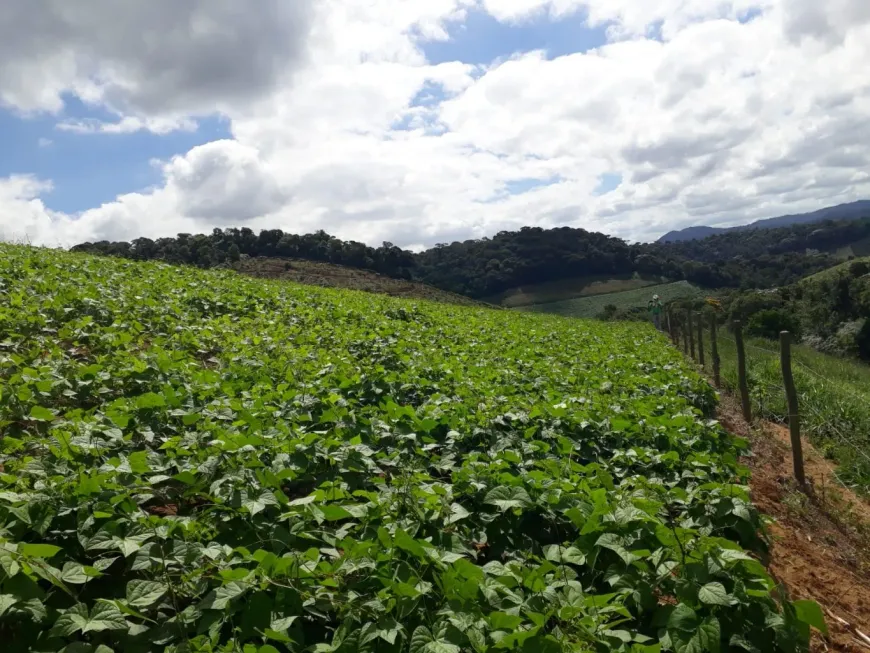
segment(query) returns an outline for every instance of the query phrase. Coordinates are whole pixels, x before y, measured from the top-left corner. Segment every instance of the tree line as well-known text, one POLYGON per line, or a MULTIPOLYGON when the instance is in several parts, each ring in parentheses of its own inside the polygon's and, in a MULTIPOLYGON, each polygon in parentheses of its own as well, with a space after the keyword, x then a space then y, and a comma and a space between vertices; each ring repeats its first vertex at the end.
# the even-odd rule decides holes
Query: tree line
POLYGON ((675 243, 630 244, 612 236, 568 227, 549 229, 525 227, 517 231, 503 231, 492 237, 438 245, 417 254, 386 242, 376 248, 356 241, 343 241, 321 230, 313 234, 295 235, 276 228, 255 233, 249 228, 214 229, 211 234, 180 234, 174 238, 139 238, 129 242, 102 242, 78 244, 73 250, 143 260, 159 260, 202 267, 230 265, 244 256, 307 259, 370 270, 390 277, 416 280, 445 290, 476 298, 488 297, 518 286, 576 277, 637 274, 687 281, 709 288, 767 288, 785 285, 838 263, 832 252, 870 236, 870 218, 856 221, 832 221, 774 229, 735 231, 700 240, 675 243))

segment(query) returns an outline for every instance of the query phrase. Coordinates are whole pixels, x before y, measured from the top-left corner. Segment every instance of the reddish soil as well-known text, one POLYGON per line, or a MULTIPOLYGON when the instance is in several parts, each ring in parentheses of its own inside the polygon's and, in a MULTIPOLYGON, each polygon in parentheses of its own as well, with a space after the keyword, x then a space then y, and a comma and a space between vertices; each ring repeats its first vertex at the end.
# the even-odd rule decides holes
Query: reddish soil
POLYGON ((870 505, 837 482, 832 473, 836 469, 807 442, 802 442, 809 489, 807 494, 800 492, 794 479, 788 430, 778 425, 766 423, 752 430, 742 419, 738 404, 731 398, 723 395, 719 418, 726 429, 751 439, 753 455, 746 462, 752 469, 751 489, 754 502, 762 512, 775 520, 768 528, 773 543, 769 569, 791 599, 813 599, 823 607, 830 635, 815 634, 811 651, 870 652, 870 505))

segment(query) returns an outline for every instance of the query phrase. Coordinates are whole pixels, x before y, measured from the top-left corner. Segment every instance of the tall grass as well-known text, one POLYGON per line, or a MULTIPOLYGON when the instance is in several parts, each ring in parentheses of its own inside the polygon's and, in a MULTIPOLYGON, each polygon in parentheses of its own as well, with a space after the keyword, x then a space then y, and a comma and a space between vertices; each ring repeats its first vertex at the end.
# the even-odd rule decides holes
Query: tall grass
MULTIPOLYGON (((794 379, 798 393, 802 431, 819 451, 840 465, 836 474, 842 482, 865 495, 870 495, 870 366, 820 353, 808 347, 795 344, 792 351, 794 379)), ((773 421, 786 423, 788 415, 779 355, 779 343, 762 339, 746 339, 747 374, 754 415, 773 421)), ((736 346, 731 333, 721 328, 719 335, 722 384, 727 391, 736 391, 738 382, 736 346)), ((712 360, 709 337, 705 331, 706 362, 709 370, 712 360)))

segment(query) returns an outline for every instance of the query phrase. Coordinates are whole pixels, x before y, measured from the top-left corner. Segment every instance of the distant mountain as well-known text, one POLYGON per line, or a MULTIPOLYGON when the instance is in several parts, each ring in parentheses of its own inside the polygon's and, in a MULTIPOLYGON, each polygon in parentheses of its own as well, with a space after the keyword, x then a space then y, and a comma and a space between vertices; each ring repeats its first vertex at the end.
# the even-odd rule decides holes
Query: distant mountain
POLYGON ((696 226, 670 232, 661 237, 657 242, 662 243, 669 243, 700 239, 725 232, 754 229, 765 229, 817 222, 825 220, 849 220, 870 217, 870 200, 863 200, 826 208, 810 213, 783 216, 756 221, 750 224, 727 228, 719 228, 704 226, 696 226))

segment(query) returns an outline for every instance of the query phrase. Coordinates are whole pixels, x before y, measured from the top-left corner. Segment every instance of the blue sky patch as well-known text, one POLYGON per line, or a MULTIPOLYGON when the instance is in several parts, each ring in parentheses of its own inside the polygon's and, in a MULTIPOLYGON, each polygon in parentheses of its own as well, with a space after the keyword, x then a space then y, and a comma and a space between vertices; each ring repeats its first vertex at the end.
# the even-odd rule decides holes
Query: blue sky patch
POLYGON ((489 64, 498 59, 506 58, 516 53, 537 50, 545 50, 549 58, 587 51, 604 45, 607 41, 605 27, 590 28, 587 24, 585 13, 577 13, 554 20, 543 12, 519 23, 501 23, 484 10, 469 11, 465 22, 448 25, 449 41, 438 41, 422 42, 421 47, 428 61, 433 64, 457 61, 470 64, 489 64))
POLYGON ((67 213, 77 213, 113 200, 120 194, 142 190, 161 182, 162 173, 149 162, 153 159, 168 159, 175 155, 185 153, 195 146, 231 136, 228 122, 217 117, 199 120, 199 128, 194 132, 177 131, 163 136, 144 131, 126 134, 85 134, 56 129, 58 122, 90 120, 115 122, 119 119, 107 111, 86 106, 74 98, 66 98, 67 104, 62 114, 57 116, 42 114, 24 117, 0 108, 0 178, 16 174, 29 174, 53 183, 54 189, 41 198, 50 209, 67 213))
POLYGON ((526 193, 535 189, 550 186, 560 182, 562 180, 558 175, 553 177, 544 179, 534 178, 527 178, 509 181, 505 184, 508 194, 515 195, 526 193))
POLYGON ((623 183, 623 175, 619 173, 604 173, 599 178, 599 184, 593 192, 593 195, 600 196, 607 194, 617 189, 623 183))

